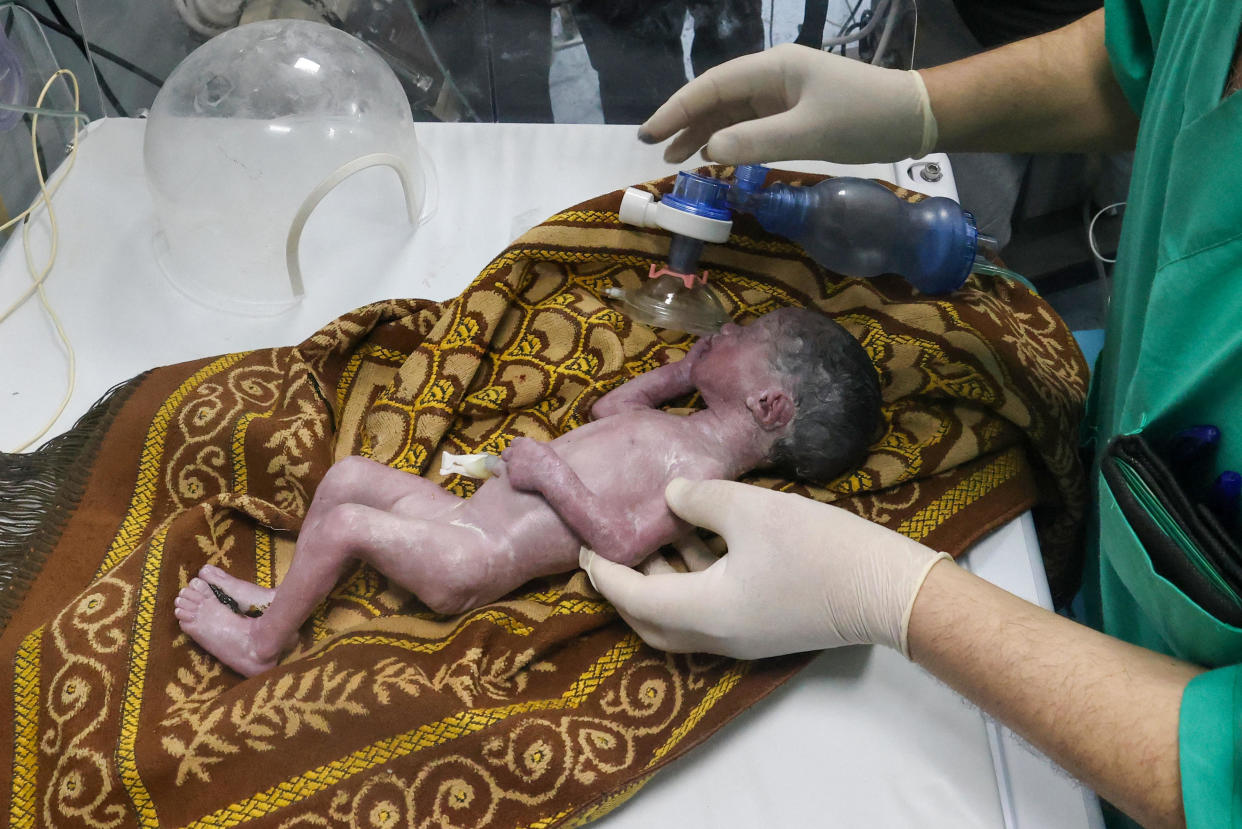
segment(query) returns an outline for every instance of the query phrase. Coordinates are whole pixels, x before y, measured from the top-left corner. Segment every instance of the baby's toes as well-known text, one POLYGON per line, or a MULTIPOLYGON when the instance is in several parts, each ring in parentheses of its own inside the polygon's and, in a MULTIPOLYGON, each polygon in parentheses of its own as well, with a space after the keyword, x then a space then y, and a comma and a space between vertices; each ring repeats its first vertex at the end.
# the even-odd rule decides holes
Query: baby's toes
POLYGON ((181 621, 193 621, 197 616, 202 604, 202 597, 198 592, 187 587, 181 591, 174 600, 174 616, 181 621))
POLYGON ((201 600, 214 599, 215 595, 210 586, 204 579, 197 576, 191 579, 185 591, 193 590, 199 596, 201 600))

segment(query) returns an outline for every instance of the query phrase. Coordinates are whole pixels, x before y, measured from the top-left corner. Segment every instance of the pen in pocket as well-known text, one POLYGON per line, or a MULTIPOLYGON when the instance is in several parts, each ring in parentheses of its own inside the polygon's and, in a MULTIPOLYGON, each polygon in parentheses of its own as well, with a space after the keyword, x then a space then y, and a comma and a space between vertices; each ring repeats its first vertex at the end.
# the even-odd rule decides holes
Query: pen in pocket
POLYGON ((1238 523, 1239 503, 1242 498, 1242 475, 1235 471, 1227 470, 1219 475, 1214 482, 1209 492, 1206 503, 1208 507, 1217 517, 1225 529, 1232 531, 1236 529, 1238 523))
POLYGON ((1165 456, 1174 475, 1187 497, 1204 505, 1212 512, 1226 531, 1232 532, 1237 529, 1242 508, 1242 475, 1229 469, 1212 479, 1214 457, 1221 440, 1221 430, 1213 424, 1198 424, 1178 430, 1165 444, 1165 456))
POLYGON ((1219 428, 1209 424, 1189 426, 1177 432, 1169 440, 1166 446, 1166 455, 1174 470, 1184 470, 1205 461, 1219 443, 1221 435, 1219 428))

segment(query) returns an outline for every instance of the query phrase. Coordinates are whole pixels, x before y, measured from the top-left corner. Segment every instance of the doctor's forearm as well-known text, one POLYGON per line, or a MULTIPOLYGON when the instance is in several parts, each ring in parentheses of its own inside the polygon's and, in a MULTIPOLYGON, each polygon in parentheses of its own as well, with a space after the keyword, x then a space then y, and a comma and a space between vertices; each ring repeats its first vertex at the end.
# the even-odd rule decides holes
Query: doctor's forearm
POLYGON ((1178 758, 1178 721, 1182 692, 1200 668, 1119 641, 1031 604, 949 563, 935 565, 915 601, 909 624, 910 657, 1024 737, 1105 798, 1147 827, 1184 826, 1178 758))
POLYGON ((1102 9, 1060 29, 941 66, 920 70, 938 125, 937 151, 1073 152, 1132 149, 1138 122, 1114 77, 1104 43, 1104 13, 1102 9))

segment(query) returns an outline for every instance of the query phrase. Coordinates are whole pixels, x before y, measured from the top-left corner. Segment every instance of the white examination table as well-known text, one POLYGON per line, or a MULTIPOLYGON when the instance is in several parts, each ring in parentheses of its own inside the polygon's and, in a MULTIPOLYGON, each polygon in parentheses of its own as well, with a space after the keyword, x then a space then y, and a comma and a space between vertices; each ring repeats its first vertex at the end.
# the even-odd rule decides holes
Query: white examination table
MULTIPOLYGON (((395 180, 388 170, 368 170, 347 181, 324 201, 306 226, 301 249, 307 297, 298 307, 274 317, 236 317, 195 304, 170 285, 154 260, 152 207, 142 171, 142 120, 109 119, 92 124, 81 142, 77 164, 54 200, 59 226, 59 255, 45 288, 77 351, 77 383, 68 407, 49 435, 61 433, 111 386, 153 366, 239 350, 296 343, 336 315, 373 300, 399 295, 443 299, 458 293, 511 239, 546 216, 588 197, 676 171, 660 159, 660 150, 637 143, 632 126, 419 124, 418 139, 435 172, 430 199, 434 211, 410 239, 395 180)), ((854 648, 824 653, 796 678, 665 771, 600 825, 610 827, 1010 827, 1102 827, 1096 797, 930 676, 886 648, 854 648)), ((65 357, 38 301, 32 298, 0 328, 0 449, 9 450, 38 430, 59 402, 66 381, 65 357)), ((1047 589, 1030 519, 1024 516, 977 544, 964 561, 973 571, 1026 598, 1049 606, 1047 589)), ((805 164, 796 168, 883 178, 937 195, 955 195, 948 164, 939 159, 947 174, 937 183, 907 178, 910 163, 847 168, 805 164)), ((19 229, 0 255, 0 310, 29 285, 19 229)), ((35 232, 37 262, 47 254, 47 233, 35 232)))

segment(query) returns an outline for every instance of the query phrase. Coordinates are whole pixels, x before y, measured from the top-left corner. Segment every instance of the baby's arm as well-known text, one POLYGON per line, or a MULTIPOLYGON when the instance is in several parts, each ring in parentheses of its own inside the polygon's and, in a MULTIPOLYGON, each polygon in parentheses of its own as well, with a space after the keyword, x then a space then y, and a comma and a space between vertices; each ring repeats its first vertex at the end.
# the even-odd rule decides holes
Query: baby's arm
POLYGON ((503 454, 507 478, 514 489, 539 493, 582 542, 604 557, 625 564, 636 564, 685 527, 668 509, 663 498, 663 482, 653 482, 653 490, 658 496, 635 503, 621 503, 598 496, 587 487, 569 465, 557 455, 549 444, 522 437, 515 440, 503 454))
POLYGON ((690 369, 697 357, 705 340, 700 339, 682 359, 677 362, 665 365, 643 373, 627 381, 608 392, 595 403, 591 412, 592 418, 597 420, 623 411, 639 408, 653 408, 668 400, 694 391, 695 387, 690 378, 690 369))

